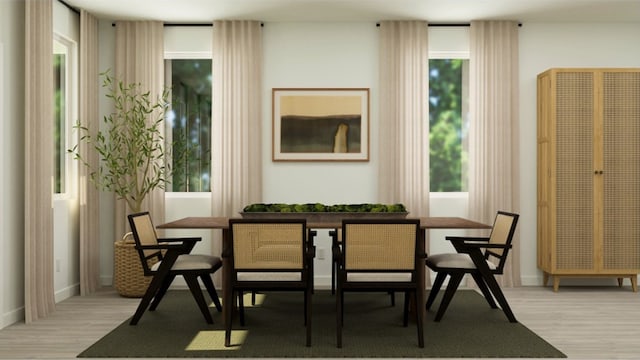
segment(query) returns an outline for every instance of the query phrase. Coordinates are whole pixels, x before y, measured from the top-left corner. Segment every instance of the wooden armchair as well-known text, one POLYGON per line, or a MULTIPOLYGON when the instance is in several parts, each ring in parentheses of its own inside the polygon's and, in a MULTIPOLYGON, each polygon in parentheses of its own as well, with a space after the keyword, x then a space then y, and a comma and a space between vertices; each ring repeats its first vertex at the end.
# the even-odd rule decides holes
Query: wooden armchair
POLYGON ((205 286, 218 311, 223 310, 212 280, 211 275, 222 267, 221 258, 207 255, 190 254, 196 242, 202 240, 198 238, 170 238, 158 239, 149 212, 143 212, 129 215, 128 218, 137 250, 141 261, 145 276, 154 276, 129 324, 136 325, 148 307, 151 311, 156 309, 176 276, 183 276, 200 310, 208 323, 214 323, 199 285, 198 278, 200 278, 205 286), (158 260, 150 265, 151 259, 158 260))
POLYGON ((497 308, 494 296, 510 322, 517 322, 494 275, 502 274, 512 243, 519 215, 502 211, 498 211, 489 237, 445 237, 451 242, 458 253, 435 254, 427 257, 426 265, 437 273, 435 280, 427 300, 426 309, 429 310, 447 276, 451 277, 440 305, 434 321, 440 321, 465 274, 470 274, 475 281, 491 308, 497 308))

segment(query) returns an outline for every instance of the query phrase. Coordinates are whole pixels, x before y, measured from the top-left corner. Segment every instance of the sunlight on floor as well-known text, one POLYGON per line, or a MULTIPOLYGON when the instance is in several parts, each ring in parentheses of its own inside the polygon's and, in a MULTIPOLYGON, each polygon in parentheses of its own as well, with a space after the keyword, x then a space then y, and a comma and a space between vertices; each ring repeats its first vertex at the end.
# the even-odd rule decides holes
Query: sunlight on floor
POLYGON ((224 347, 225 330, 214 330, 212 331, 200 331, 193 339, 190 344, 186 347, 185 351, 195 351, 226 350, 230 351, 235 350, 239 350, 244 342, 248 334, 248 330, 233 330, 231 334, 231 347, 224 347))
MULTIPOLYGON (((245 308, 250 307, 257 307, 261 306, 264 302, 266 298, 266 294, 256 293, 255 296, 255 305, 252 305, 252 301, 251 300, 252 295, 250 292, 248 293, 243 294, 243 299, 245 308)), ((212 303, 208 305, 211 307, 216 306, 212 303)), ((223 300, 221 297, 220 301, 223 302, 223 300)))
POLYGON ((256 293, 255 296, 255 305, 252 305, 251 298, 252 294, 251 293, 247 293, 246 295, 245 293, 243 297, 244 301, 244 306, 247 307, 257 307, 262 306, 266 298, 266 294, 256 293))
MULTIPOLYGON (((201 331, 196 335, 185 349, 187 351, 227 350, 228 351, 237 350, 241 348, 247 338, 248 332, 247 330, 233 330, 231 333, 231 347, 224 347, 225 331, 223 330, 213 330, 211 331, 201 331)), ((252 305, 252 294, 251 292, 243 294, 244 307, 258 307, 262 305, 266 298, 266 294, 256 293, 255 296, 255 305, 252 305)), ((212 302, 209 307, 216 307, 212 302)))

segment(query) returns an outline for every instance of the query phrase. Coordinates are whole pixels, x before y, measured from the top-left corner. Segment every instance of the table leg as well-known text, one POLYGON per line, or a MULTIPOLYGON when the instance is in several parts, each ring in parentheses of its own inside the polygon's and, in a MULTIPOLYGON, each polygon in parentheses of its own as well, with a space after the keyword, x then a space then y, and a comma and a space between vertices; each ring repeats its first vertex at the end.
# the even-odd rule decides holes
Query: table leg
MULTIPOLYGON (((225 328, 225 346, 231 346, 231 328, 234 304, 233 293, 231 282, 231 273, 230 268, 232 259, 228 256, 223 256, 222 259, 223 263, 222 270, 222 280, 223 302, 223 320, 225 328)), ((227 254, 230 246, 230 229, 223 229, 222 234, 222 254, 227 254)))

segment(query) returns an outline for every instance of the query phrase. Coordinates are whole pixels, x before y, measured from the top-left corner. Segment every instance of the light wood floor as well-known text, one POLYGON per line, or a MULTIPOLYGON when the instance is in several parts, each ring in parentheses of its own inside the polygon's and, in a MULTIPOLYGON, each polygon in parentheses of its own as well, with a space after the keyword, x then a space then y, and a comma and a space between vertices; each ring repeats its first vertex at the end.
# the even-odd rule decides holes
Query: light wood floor
MULTIPOLYGON (((563 352, 571 359, 640 359, 640 293, 631 292, 630 287, 571 287, 567 286, 554 293, 550 288, 528 287, 505 289, 506 296, 519 321, 563 352)), ((139 300, 123 298, 107 289, 91 296, 70 298, 58 304, 56 312, 49 317, 29 325, 15 324, 0 331, 0 359, 75 359, 76 355, 132 315, 139 300)))

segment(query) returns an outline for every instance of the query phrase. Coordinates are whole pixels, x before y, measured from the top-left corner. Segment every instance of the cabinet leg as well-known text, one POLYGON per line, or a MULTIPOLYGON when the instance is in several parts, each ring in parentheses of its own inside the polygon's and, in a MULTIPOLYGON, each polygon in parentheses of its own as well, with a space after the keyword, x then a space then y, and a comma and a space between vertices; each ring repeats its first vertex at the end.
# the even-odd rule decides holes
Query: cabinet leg
POLYGON ((632 290, 635 292, 639 291, 638 290, 638 286, 637 275, 632 275, 630 278, 632 286, 632 290))
POLYGON ((553 291, 556 292, 559 290, 560 278, 558 276, 554 276, 556 277, 553 277, 553 291))
POLYGON ((549 279, 549 274, 547 272, 543 272, 543 287, 546 287, 547 284, 549 279))
POLYGON ((623 286, 623 282, 624 278, 620 277, 617 278, 618 282, 618 286, 621 287, 623 286))

